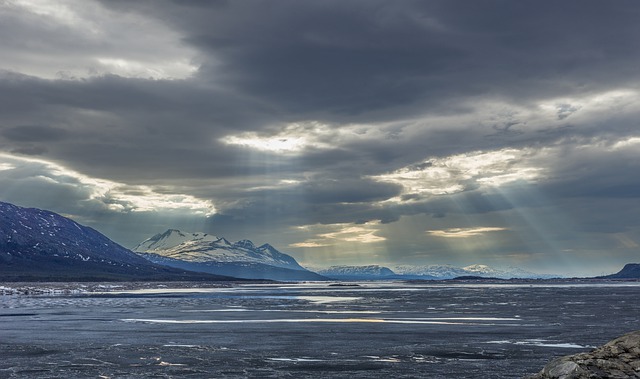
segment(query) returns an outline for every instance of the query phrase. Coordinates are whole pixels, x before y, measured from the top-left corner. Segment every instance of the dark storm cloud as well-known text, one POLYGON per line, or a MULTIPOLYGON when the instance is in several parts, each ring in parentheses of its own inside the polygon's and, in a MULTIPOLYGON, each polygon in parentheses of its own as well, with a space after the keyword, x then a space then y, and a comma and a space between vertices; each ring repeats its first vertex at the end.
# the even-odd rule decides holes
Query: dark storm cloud
POLYGON ((313 204, 334 203, 361 203, 385 200, 392 197, 400 194, 400 187, 396 185, 358 178, 344 178, 340 180, 329 178, 317 178, 312 181, 303 185, 301 190, 305 199, 313 204))
POLYGON ((580 217, 586 224, 595 225, 599 225, 602 230, 621 232, 633 225, 638 225, 637 218, 631 216, 628 211, 622 211, 620 206, 621 202, 635 202, 640 196, 640 178, 635 173, 640 165, 640 159, 638 152, 640 141, 612 144, 605 139, 589 140, 590 145, 584 146, 567 155, 570 159, 558 159, 554 161, 553 178, 541 184, 540 189, 551 198, 565 200, 572 203, 577 209, 576 202, 582 202, 580 214, 597 205, 598 209, 591 217, 580 217), (609 201, 612 205, 612 209, 608 211, 602 210, 609 201), (594 222, 593 219, 611 218, 608 222, 594 222), (599 145, 604 145, 608 149, 597 149, 599 145))
MULTIPOLYGON (((274 124, 308 118, 350 121, 396 118, 399 106, 405 118, 417 117, 426 112, 446 112, 459 106, 461 99, 482 95, 527 100, 550 95, 572 95, 630 83, 637 73, 632 62, 637 61, 638 24, 632 21, 636 6, 626 1, 614 5, 591 2, 573 2, 558 6, 536 2, 488 2, 481 5, 458 2, 355 2, 288 2, 222 2, 208 8, 196 3, 131 2, 107 2, 103 4, 124 13, 136 12, 158 16, 184 33, 183 41, 199 49, 200 71, 194 79, 172 81, 136 79, 108 76, 81 81, 45 81, 27 78, 6 80, 3 102, 13 109, 31 110, 54 105, 60 115, 73 110, 95 110, 116 116, 108 125, 102 120, 87 119, 86 148, 49 150, 78 166, 93 159, 94 175, 101 175, 100 166, 117 166, 126 170, 122 161, 138 161, 143 167, 129 166, 141 172, 150 169, 145 163, 157 161, 168 175, 178 172, 199 176, 207 169, 213 175, 223 174, 223 168, 202 167, 201 161, 219 161, 234 152, 222 152, 215 138, 243 130, 259 130, 274 124)), ((383 140, 351 143, 338 151, 320 152, 317 157, 304 157, 304 166, 322 171, 336 168, 357 172, 369 166, 372 174, 410 164, 428 155, 447 155, 474 147, 479 149, 517 143, 512 140, 469 138, 470 124, 463 134, 456 130, 445 137, 426 132, 431 126, 425 124, 425 134, 412 141, 390 142, 383 140)), ((500 137, 511 138, 524 132, 515 130, 513 122, 494 126, 500 137)), ((557 111, 560 118, 566 118, 572 107, 566 104, 557 111)), ((541 138, 527 134, 523 141, 541 138)), ((233 169, 242 174, 253 169, 233 169)), ((254 162, 239 162, 240 167, 254 162)))
POLYGON ((2 184, 0 191, 1 198, 13 201, 18 204, 55 210, 61 213, 74 214, 80 214, 84 213, 82 208, 87 205, 87 202, 91 196, 92 189, 81 185, 77 178, 62 175, 52 176, 50 168, 39 162, 24 163, 20 162, 11 170, 0 170, 0 180, 2 184))
POLYGON ((198 48, 202 55, 201 79, 219 81, 245 92, 266 98, 288 112, 311 114, 320 110, 323 117, 346 117, 371 111, 409 105, 436 110, 453 100, 480 95, 533 99, 551 95, 584 93, 619 86, 638 76, 635 64, 640 56, 638 39, 637 6, 630 0, 612 4, 595 1, 573 1, 560 4, 535 1, 497 1, 474 3, 455 1, 417 2, 355 1, 328 1, 317 3, 289 1, 275 2, 251 2, 231 2, 208 9, 183 7, 176 9, 152 2, 147 10, 163 15, 186 33, 185 40, 198 48))
POLYGON ((21 146, 21 147, 10 150, 11 153, 14 153, 22 155, 35 155, 33 156, 41 155, 49 151, 48 150, 45 146, 27 145, 25 146, 21 146))
POLYGON ((313 203, 300 196, 295 195, 291 197, 279 193, 272 196, 252 198, 247 207, 236 207, 222 211, 219 215, 215 215, 208 220, 211 230, 228 230, 236 228, 241 228, 248 231, 263 232, 265 227, 272 229, 288 229, 292 226, 296 226, 312 224, 363 223, 375 220, 385 223, 397 221, 401 215, 388 208, 372 208, 370 204, 364 203, 336 203, 335 201, 323 203, 313 203))
POLYGON ((56 141, 64 138, 68 135, 68 131, 58 128, 40 125, 25 125, 23 126, 9 127, 0 129, 0 134, 7 139, 11 141, 22 142, 56 141))
POLYGON ((164 178, 244 175, 251 171, 258 173, 263 169, 251 170, 250 163, 236 151, 218 144, 217 139, 233 131, 255 127, 271 118, 267 115, 255 116, 261 113, 259 107, 212 89, 200 88, 195 83, 186 81, 154 81, 108 76, 80 81, 51 81, 13 74, 0 78, 0 98, 5 106, 5 123, 12 123, 0 129, 0 137, 4 138, 11 150, 29 153, 38 152, 40 148, 34 147, 32 142, 45 142, 50 155, 66 161, 69 166, 95 176, 133 180, 137 177, 147 179, 157 177, 157 170, 162 170, 164 178), (48 126, 19 124, 36 121, 45 122, 52 119, 65 125, 65 129, 48 126), (13 107, 12 102, 20 102, 20 107, 13 107))
MULTIPOLYGON (((258 106, 234 98, 232 94, 198 86, 196 82, 185 80, 149 80, 108 75, 82 80, 59 80, 53 81, 34 78, 25 75, 5 74, 0 77, 2 81, 2 92, 0 92, 4 110, 11 112, 17 104, 22 104, 19 111, 32 111, 47 107, 65 107, 69 109, 93 110, 117 113, 135 114, 139 112, 153 112, 150 116, 157 114, 163 115, 175 112, 184 117, 190 115, 198 122, 206 119, 218 128, 229 127, 236 129, 241 128, 258 106), (240 107, 247 107, 245 114, 233 113, 233 119, 227 110, 231 104, 240 107), (240 124, 231 124, 231 120, 238 120, 240 124)), ((183 127, 190 127, 187 122, 183 127)))

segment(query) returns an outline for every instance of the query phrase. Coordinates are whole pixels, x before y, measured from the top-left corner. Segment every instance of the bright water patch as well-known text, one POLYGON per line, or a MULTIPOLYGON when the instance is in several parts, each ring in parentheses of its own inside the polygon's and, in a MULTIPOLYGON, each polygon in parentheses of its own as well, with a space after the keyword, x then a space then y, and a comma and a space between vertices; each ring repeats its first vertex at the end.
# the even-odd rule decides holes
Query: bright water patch
POLYGON ((221 312, 277 312, 300 313, 308 313, 331 314, 379 314, 384 313, 383 311, 365 310, 331 310, 327 309, 319 310, 310 310, 306 309, 302 310, 284 309, 256 309, 234 308, 225 308, 223 309, 215 309, 193 310, 182 310, 179 312, 188 313, 205 313, 214 312, 212 313, 221 312))
MULTIPOLYGON (((435 318, 431 319, 427 318, 420 319, 404 318, 310 318, 284 319, 122 319, 119 321, 128 322, 134 322, 156 324, 235 324, 248 323, 252 324, 281 323, 375 323, 398 324, 415 324, 438 325, 452 325, 497 326, 502 324, 497 323, 477 322, 475 321, 498 321, 521 320, 508 318, 455 318, 435 318)), ((525 324, 513 324, 511 323, 507 326, 525 326, 525 324)))
POLYGON ((268 358, 266 359, 271 361, 290 362, 324 362, 327 361, 322 359, 306 358, 268 358))
POLYGON ((559 348, 582 349, 593 348, 596 346, 582 345, 571 343, 565 343, 550 341, 539 339, 528 339, 530 340, 518 341, 507 340, 489 341, 485 343, 492 344, 509 344, 529 346, 559 348))

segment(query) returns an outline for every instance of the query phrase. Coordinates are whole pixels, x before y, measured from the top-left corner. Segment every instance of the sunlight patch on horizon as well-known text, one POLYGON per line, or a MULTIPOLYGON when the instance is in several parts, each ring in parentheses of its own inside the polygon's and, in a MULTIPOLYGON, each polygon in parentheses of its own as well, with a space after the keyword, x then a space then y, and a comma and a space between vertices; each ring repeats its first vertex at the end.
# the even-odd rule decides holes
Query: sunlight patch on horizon
POLYGON ((381 242, 387 239, 375 234, 378 230, 379 222, 370 222, 361 225, 357 225, 345 223, 325 225, 311 225, 299 226, 294 229, 302 230, 314 233, 315 236, 302 242, 290 244, 289 247, 308 248, 313 248, 333 246, 337 244, 346 243, 353 243, 368 244, 381 242), (316 229, 319 231, 311 231, 316 229))
POLYGON ((303 242, 295 243, 289 245, 290 247, 303 248, 315 248, 332 246, 331 244, 327 243, 320 242, 317 240, 308 240, 303 242))
POLYGON ((155 191, 153 187, 144 185, 131 185, 108 180, 90 177, 56 163, 40 159, 18 157, 7 154, 0 154, 0 159, 6 162, 0 163, 0 167, 6 167, 5 171, 17 171, 17 175, 13 175, 12 179, 18 178, 23 179, 35 179, 45 182, 49 185, 70 186, 79 192, 86 193, 87 200, 97 201, 111 211, 120 212, 139 212, 185 210, 204 215, 212 215, 216 213, 215 207, 211 201, 199 199, 189 195, 182 194, 160 193, 155 191))
POLYGON ((446 238, 466 238, 485 235, 486 233, 509 230, 508 228, 498 227, 473 227, 471 228, 452 228, 440 230, 428 230, 427 233, 434 236, 446 238))

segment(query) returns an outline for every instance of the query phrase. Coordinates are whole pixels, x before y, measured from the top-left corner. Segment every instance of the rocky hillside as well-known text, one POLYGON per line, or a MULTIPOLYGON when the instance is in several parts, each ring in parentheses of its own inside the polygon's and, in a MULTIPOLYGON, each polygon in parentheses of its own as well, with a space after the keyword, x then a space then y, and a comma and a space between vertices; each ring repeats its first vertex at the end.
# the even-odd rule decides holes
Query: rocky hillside
POLYGON ((617 379, 640 378, 640 331, 636 331, 613 340, 602 346, 590 352, 563 357, 554 360, 547 364, 541 372, 527 379, 617 379))
POLYGON ((231 279, 191 273, 153 264, 127 249, 119 245, 97 231, 58 214, 40 209, 19 207, 8 203, 0 202, 0 277, 4 280, 152 280, 221 279, 231 279))

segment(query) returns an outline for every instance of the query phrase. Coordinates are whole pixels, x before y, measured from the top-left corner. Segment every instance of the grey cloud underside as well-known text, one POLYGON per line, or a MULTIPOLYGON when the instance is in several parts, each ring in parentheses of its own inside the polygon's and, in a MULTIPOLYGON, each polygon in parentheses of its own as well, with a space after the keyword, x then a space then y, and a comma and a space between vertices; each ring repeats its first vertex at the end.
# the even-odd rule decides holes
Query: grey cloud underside
MULTIPOLYGON (((0 127, 0 136, 6 141, 0 142, 6 150, 30 154, 49 154, 91 175, 116 179, 151 181, 161 169, 162 178, 189 179, 259 175, 285 178, 306 170, 326 173, 316 177, 333 179, 382 173, 419 162, 427 156, 444 156, 473 150, 496 149, 506 146, 520 147, 536 143, 571 142, 570 138, 591 138, 602 133, 601 120, 576 127, 566 126, 541 132, 527 132, 514 136, 494 136, 492 128, 473 124, 450 130, 433 129, 431 124, 419 125, 416 138, 397 137, 392 129, 382 139, 343 142, 335 141, 335 148, 309 151, 301 157, 289 158, 267 153, 247 154, 244 150, 222 145, 217 140, 224 135, 241 131, 235 124, 240 124, 245 128, 258 128, 259 115, 267 123, 278 118, 245 105, 235 112, 233 99, 223 99, 224 106, 217 106, 214 100, 225 97, 210 89, 192 88, 193 81, 157 81, 131 80, 115 77, 105 77, 79 82, 57 81, 53 82, 19 76, 4 79, 0 94, 5 101, 6 121, 0 127), (278 163, 270 167, 264 166, 269 160, 278 163), (17 101, 22 107, 6 106, 17 101)), ((609 137, 623 136, 631 132, 636 123, 633 119, 613 118, 605 121, 609 137)), ((402 131, 403 120, 396 129, 402 131)))
POLYGON ((1 134, 8 140, 14 142, 35 142, 54 141, 64 139, 68 133, 66 130, 53 127, 37 125, 25 125, 23 126, 10 127, 2 130, 1 134))
POLYGON ((303 3, 292 1, 274 4, 269 2, 231 3, 208 9, 183 7, 176 9, 149 4, 148 10, 168 18, 186 34, 185 41, 197 47, 204 56, 200 76, 203 80, 221 81, 241 91, 269 99, 288 113, 312 114, 322 109, 322 116, 343 119, 354 117, 366 119, 373 110, 400 107, 415 112, 419 109, 446 110, 452 100, 481 95, 515 98, 525 101, 551 95, 583 93, 619 86, 638 74, 632 63, 638 61, 638 36, 637 6, 629 1, 607 4, 600 2, 566 2, 561 5, 528 1, 515 3, 499 1, 470 4, 463 2, 341 2, 303 3), (217 64, 209 65, 210 58, 214 58, 217 64), (167 12, 177 12, 172 18, 167 12))

